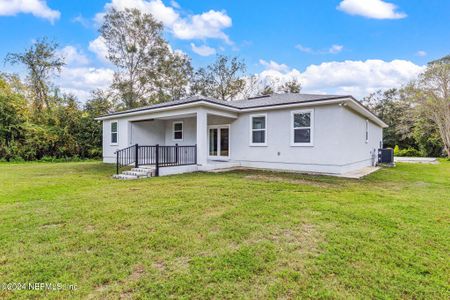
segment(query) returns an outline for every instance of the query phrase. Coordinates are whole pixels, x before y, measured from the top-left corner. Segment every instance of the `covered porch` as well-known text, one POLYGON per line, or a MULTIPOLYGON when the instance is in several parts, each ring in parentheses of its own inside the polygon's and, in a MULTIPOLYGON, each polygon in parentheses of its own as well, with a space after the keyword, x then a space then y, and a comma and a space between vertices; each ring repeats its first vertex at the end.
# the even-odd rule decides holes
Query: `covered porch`
POLYGON ((237 117, 237 113, 202 108, 198 108, 193 111, 184 110, 144 115, 129 120, 129 147, 116 151, 117 173, 121 166, 132 166, 136 168, 143 166, 153 166, 155 175, 165 175, 203 170, 210 170, 218 168, 229 168, 231 159, 230 138, 231 124, 237 117))

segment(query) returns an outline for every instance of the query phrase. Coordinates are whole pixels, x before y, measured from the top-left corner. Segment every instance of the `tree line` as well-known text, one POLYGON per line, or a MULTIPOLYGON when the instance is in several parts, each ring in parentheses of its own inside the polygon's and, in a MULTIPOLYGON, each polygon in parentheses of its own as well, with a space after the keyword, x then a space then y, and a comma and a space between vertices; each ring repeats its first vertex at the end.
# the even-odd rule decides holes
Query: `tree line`
MULTIPOLYGON (((148 14, 144 14, 135 9, 117 10, 112 9, 105 16, 99 32, 108 50, 107 58, 115 67, 113 81, 109 89, 92 91, 90 98, 82 105, 74 95, 61 93, 59 88, 53 84, 52 78, 60 72, 65 65, 64 58, 57 54, 58 44, 45 38, 38 40, 22 53, 11 53, 6 56, 5 63, 13 65, 19 64, 25 67, 27 74, 25 80, 14 74, 0 73, 0 160, 20 160, 90 158, 101 157, 102 136, 100 123, 93 118, 114 111, 128 109, 195 95, 217 98, 225 101, 275 93, 299 93, 302 85, 294 79, 281 83, 271 78, 261 83, 260 78, 246 74, 246 63, 236 57, 220 55, 209 65, 194 70, 189 57, 184 53, 172 49, 163 35, 163 25, 148 14)), ((450 96, 450 57, 429 63, 426 71, 415 81, 402 88, 371 94, 362 101, 391 126, 385 130, 385 146, 397 147, 400 154, 429 155, 438 156, 444 154, 450 155, 450 96)))
POLYGON ((363 103, 390 126, 384 130, 384 146, 394 148, 395 155, 404 156, 430 156, 434 157, 445 156, 450 157, 450 55, 441 59, 430 62, 423 73, 415 80, 400 88, 393 88, 386 91, 378 91, 363 99, 363 103))

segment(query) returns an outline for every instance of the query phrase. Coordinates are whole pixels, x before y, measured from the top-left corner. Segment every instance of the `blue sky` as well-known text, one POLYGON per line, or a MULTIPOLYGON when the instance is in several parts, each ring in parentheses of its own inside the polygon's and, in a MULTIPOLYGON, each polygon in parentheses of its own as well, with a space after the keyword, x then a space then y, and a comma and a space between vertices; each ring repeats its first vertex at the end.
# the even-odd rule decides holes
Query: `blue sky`
MULTIPOLYGON (((8 52, 18 52, 30 46, 34 39, 46 36, 58 42, 68 64, 56 81, 65 91, 74 93, 83 100, 88 97, 90 90, 97 87, 104 88, 109 84, 114 68, 102 58, 102 44, 98 37, 97 27, 103 13, 110 7, 135 7, 152 14, 167 27, 165 34, 173 49, 187 53, 196 67, 212 62, 216 53, 238 56, 246 61, 249 73, 256 74, 263 80, 274 80, 279 83, 293 77, 301 81, 304 92, 352 94, 360 98, 379 88, 383 89, 403 84, 415 77, 427 62, 450 53, 450 33, 448 25, 450 21, 450 1, 438 0, 418 1, 398 0, 244 1, 129 0, 89 1, 0 0, 0 57, 4 57, 8 52)), ((1 70, 22 72, 22 70, 3 65, 1 70)))

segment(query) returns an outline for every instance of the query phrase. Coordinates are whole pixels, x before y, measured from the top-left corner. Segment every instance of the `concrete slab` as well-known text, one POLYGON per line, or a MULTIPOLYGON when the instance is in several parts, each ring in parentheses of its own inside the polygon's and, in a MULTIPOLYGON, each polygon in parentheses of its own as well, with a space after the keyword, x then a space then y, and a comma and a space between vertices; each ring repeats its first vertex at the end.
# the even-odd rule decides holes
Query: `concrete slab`
POLYGON ((434 164, 438 164, 440 162, 436 159, 438 158, 424 157, 394 157, 394 162, 416 163, 434 164))
POLYGON ((346 178, 357 179, 359 179, 372 173, 375 172, 380 169, 380 167, 376 167, 370 166, 369 167, 365 167, 361 169, 356 170, 340 174, 332 175, 334 176, 346 178))

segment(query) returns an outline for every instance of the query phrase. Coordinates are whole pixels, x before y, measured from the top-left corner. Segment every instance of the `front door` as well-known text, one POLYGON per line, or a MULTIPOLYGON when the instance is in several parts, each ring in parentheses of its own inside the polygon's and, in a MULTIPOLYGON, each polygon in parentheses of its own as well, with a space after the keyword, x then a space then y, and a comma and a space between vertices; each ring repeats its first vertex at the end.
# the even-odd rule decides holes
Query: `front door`
POLYGON ((208 133, 209 143, 208 155, 210 159, 226 160, 229 159, 230 150, 229 139, 229 133, 230 129, 229 125, 216 125, 214 126, 208 126, 208 133))

